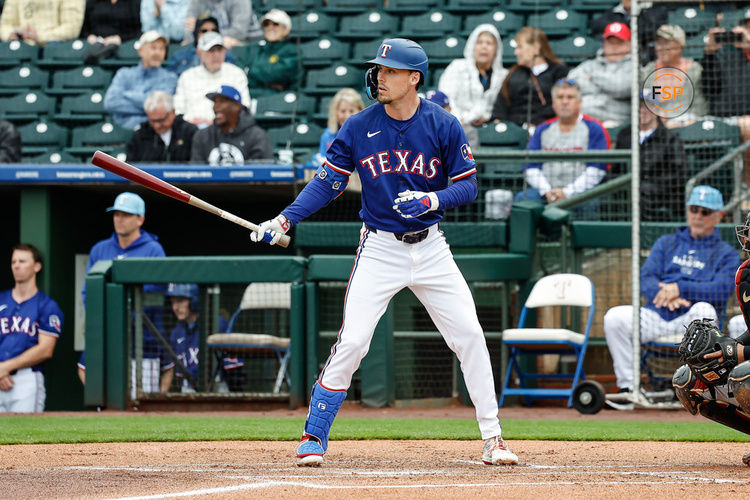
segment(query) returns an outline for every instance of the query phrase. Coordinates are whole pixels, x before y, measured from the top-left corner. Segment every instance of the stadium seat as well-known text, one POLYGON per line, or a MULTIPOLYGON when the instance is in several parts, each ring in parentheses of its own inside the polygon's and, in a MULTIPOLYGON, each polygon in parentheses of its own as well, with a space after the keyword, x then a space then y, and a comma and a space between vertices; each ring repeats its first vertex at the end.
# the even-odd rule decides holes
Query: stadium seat
POLYGON ((36 61, 40 50, 38 46, 26 44, 16 40, 0 43, 0 68, 11 67, 26 63, 32 63, 36 61))
POLYGON ((357 68, 343 64, 339 64, 318 70, 310 70, 307 75, 307 79, 305 92, 312 95, 318 95, 333 94, 343 87, 351 87, 358 88, 362 86, 364 81, 362 69, 357 68))
POLYGON ((486 12, 489 6, 487 0, 446 0, 445 7, 444 7, 447 11, 458 14, 462 14, 486 12))
POLYGON ((118 48, 114 58, 100 60, 99 65, 110 70, 117 69, 124 66, 132 66, 137 65, 140 61, 140 57, 134 46, 136 40, 132 40, 127 42, 122 43, 118 48))
POLYGON ((378 38, 379 39, 356 42, 353 46, 352 53, 350 60, 350 63, 355 66, 362 65, 366 61, 375 58, 382 39, 378 38))
POLYGON ((298 35, 304 40, 315 38, 322 36, 330 35, 336 31, 337 18, 321 12, 313 11, 309 11, 292 17, 292 38, 298 35))
POLYGON ((740 21, 746 17, 750 17, 750 8, 743 8, 730 11, 723 12, 723 16, 721 26, 728 30, 738 25, 739 25, 740 21))
POLYGON ((517 45, 515 40, 513 36, 508 36, 503 38, 502 43, 503 47, 502 60, 504 66, 507 67, 511 66, 517 62, 514 52, 517 45))
POLYGON ((572 67, 587 59, 594 57, 597 51, 601 46, 601 42, 592 38, 585 36, 571 36, 563 39, 550 41, 550 45, 557 56, 567 64, 572 67))
POLYGON ((282 10, 286 12, 293 17, 293 14, 307 11, 318 7, 320 2, 316 0, 266 0, 263 4, 263 9, 267 11, 274 8, 282 10))
POLYGON ((688 37, 690 36, 705 32, 716 24, 716 12, 707 11, 694 7, 683 7, 669 12, 668 17, 669 24, 681 26, 688 37))
MULTIPOLYGON (((691 176, 696 174, 707 167, 730 150, 738 145, 740 140, 740 130, 738 126, 730 125, 720 120, 702 120, 683 127, 676 127, 671 130, 681 138, 686 152, 691 176)), ((727 178, 726 171, 720 171, 706 178, 702 179, 701 183, 711 185, 726 193, 733 192, 732 180, 727 178)))
POLYGON ((339 16, 348 14, 365 12, 370 10, 375 11, 382 8, 382 0, 327 0, 326 6, 323 10, 328 13, 339 16))
MULTIPOLYGON (((333 95, 322 96, 318 103, 316 111, 312 117, 316 123, 320 123, 325 127, 327 127, 328 116, 330 103, 333 98, 333 95)), ((370 99, 363 90, 360 94, 365 108, 375 103, 376 101, 370 99)))
POLYGON ((66 70, 60 70, 53 73, 52 82, 52 87, 46 89, 46 93, 53 95, 75 95, 94 90, 100 90, 104 92, 111 82, 113 76, 112 72, 95 66, 85 66, 66 70))
POLYGON ((475 27, 481 24, 491 24, 495 26, 502 37, 513 37, 524 25, 524 16, 504 9, 497 8, 489 12, 474 15, 466 16, 463 31, 464 35, 468 36, 475 27))
POLYGON ((298 149, 302 148, 306 149, 317 148, 320 142, 320 138, 324 130, 320 125, 310 122, 302 122, 294 125, 293 127, 287 126, 272 128, 267 131, 275 148, 289 148, 298 149))
POLYGON ((80 95, 61 97, 60 112, 55 115, 55 120, 60 123, 64 123, 73 126, 78 126, 103 120, 107 113, 103 105, 104 97, 104 90, 98 91, 92 90, 80 95))
POLYGON ((526 24, 528 25, 539 28, 550 38, 559 38, 570 35, 582 35, 588 33, 588 17, 584 14, 571 10, 562 8, 558 8, 539 14, 529 14, 526 24))
POLYGON ((404 37, 411 38, 417 41, 421 41, 427 39, 433 39, 460 32, 461 24, 461 18, 445 11, 434 10, 426 13, 404 17, 400 33, 404 37))
POLYGON ((314 67, 321 67, 330 65, 334 61, 344 61, 348 59, 349 49, 349 45, 333 37, 323 36, 324 37, 306 42, 300 45, 301 61, 305 68, 314 67))
POLYGON ((558 0, 510 0, 505 7, 515 12, 521 12, 528 13, 532 12, 539 13, 547 11, 554 8, 566 5, 568 2, 565 0, 562 1, 558 0))
POLYGON ((445 68, 438 68, 433 70, 428 71, 428 79, 430 82, 430 86, 425 88, 438 88, 439 82, 441 76, 445 70, 445 68))
POLYGON ((442 3, 442 0, 388 0, 387 6, 384 10, 390 13, 396 14, 421 13, 440 7, 442 3))
POLYGON ((480 144, 482 148, 486 148, 490 147, 512 149, 525 149, 528 143, 528 131, 512 122, 499 122, 497 123, 487 123, 477 128, 480 144))
POLYGON ((571 0, 570 7, 580 12, 590 12, 594 15, 597 15, 613 7, 619 3, 617 0, 571 0))
POLYGON ((398 18, 384 12, 376 11, 369 11, 353 16, 342 17, 339 30, 335 35, 341 39, 367 39, 382 38, 386 36, 391 36, 398 31, 398 18))
POLYGON ((255 109, 253 113, 255 119, 265 128, 271 126, 290 122, 295 116, 298 118, 311 116, 315 109, 315 98, 302 94, 297 94, 293 92, 286 92, 260 97, 255 100, 255 109))
POLYGON ((708 40, 708 33, 700 34, 689 37, 687 37, 685 46, 682 53, 682 57, 691 58, 699 62, 703 58, 704 54, 705 45, 708 40))
POLYGON ((449 36, 436 40, 423 42, 422 45, 428 55, 430 66, 430 70, 433 70, 434 66, 445 66, 455 59, 462 58, 466 39, 462 37, 449 36))
POLYGON ((71 147, 65 148, 66 152, 77 157, 87 159, 98 149, 111 154, 118 148, 124 148, 134 131, 119 126, 108 121, 105 121, 86 126, 77 127, 72 130, 71 147))
POLYGON ((38 155, 46 153, 60 152, 67 143, 68 135, 68 129, 53 122, 34 122, 18 127, 18 131, 21 137, 22 145, 22 156, 38 155))
POLYGON ((22 158, 23 163, 48 164, 63 164, 80 163, 80 159, 63 151, 49 151, 36 155, 22 158))
POLYGON ((554 274, 543 277, 534 285, 523 307, 517 328, 504 330, 502 336, 503 346, 509 349, 509 361, 499 404, 502 408, 507 396, 524 396, 528 407, 536 399, 567 399, 569 407, 572 406, 574 390, 580 381, 585 380, 583 365, 595 310, 595 295, 594 286, 590 279, 585 276, 577 274, 554 274), (575 359, 574 373, 536 373, 536 363, 521 362, 524 357, 550 354, 573 355, 575 359), (543 328, 526 327, 526 319, 530 311, 543 307, 554 307, 560 310, 562 323, 559 327, 543 328), (573 383, 568 387, 537 387, 537 383, 546 379, 552 379, 556 382, 567 379, 573 383), (584 333, 579 333, 581 316, 586 318, 584 333), (518 388, 511 388, 509 384, 518 379, 518 388), (578 312, 588 312, 585 316, 578 312))
POLYGON ((37 121, 50 116, 54 113, 56 103, 56 99, 45 94, 38 89, 4 98, 0 98, 0 112, 4 119, 17 123, 23 123, 31 121, 37 121))
POLYGON ((14 95, 29 89, 40 89, 48 86, 49 76, 49 72, 32 65, 22 65, 22 66, 0 71, 0 95, 5 96, 14 95))
POLYGON ((83 64, 83 54, 90 45, 86 40, 72 40, 70 41, 50 43, 45 45, 41 57, 36 64, 41 67, 50 68, 62 68, 79 66, 83 64))

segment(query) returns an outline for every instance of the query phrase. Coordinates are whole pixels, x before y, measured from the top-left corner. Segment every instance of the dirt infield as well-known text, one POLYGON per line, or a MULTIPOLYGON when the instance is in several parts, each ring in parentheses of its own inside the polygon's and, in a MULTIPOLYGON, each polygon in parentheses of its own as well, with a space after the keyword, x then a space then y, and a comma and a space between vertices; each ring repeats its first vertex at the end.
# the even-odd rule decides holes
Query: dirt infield
MULTIPOLYGON (((750 451, 750 443, 597 442, 509 441, 522 462, 516 467, 488 467, 480 463, 481 441, 332 441, 325 465, 318 469, 297 468, 294 464, 295 442, 240 442, 123 443, 55 445, 13 445, 0 447, 0 498, 170 498, 181 497, 246 498, 267 495, 271 498, 365 498, 484 497, 525 498, 750 498, 750 468, 741 463, 741 457, 750 451)), ((556 419, 684 420, 692 417, 685 412, 603 412, 592 418, 563 408, 501 409, 501 418, 556 419)), ((431 410, 361 410, 353 406, 342 409, 342 416, 435 417, 473 417, 473 410, 461 407, 431 410)), ((298 411, 262 412, 278 416, 297 415, 298 411)))

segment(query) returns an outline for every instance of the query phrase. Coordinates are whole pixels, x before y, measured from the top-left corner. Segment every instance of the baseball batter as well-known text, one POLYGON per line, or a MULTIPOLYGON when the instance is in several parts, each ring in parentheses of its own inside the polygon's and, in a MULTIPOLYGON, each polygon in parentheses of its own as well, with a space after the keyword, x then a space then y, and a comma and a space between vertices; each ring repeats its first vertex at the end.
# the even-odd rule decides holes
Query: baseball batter
POLYGON ((44 361, 52 357, 56 342, 61 332, 63 319, 63 314, 57 303, 37 287, 36 278, 42 267, 42 258, 38 249, 28 244, 20 244, 13 247, 11 262, 11 268, 15 283, 12 289, 0 292, 0 412, 43 412, 45 403, 46 393, 42 371, 44 361))
POLYGON ((329 430, 344 399, 353 374, 366 354, 376 325, 391 299, 403 288, 408 286, 422 303, 449 346, 457 354, 476 414, 484 444, 482 459, 485 464, 516 464, 519 458, 507 448, 502 438, 490 359, 471 293, 455 262, 438 224, 445 210, 473 201, 477 194, 476 165, 462 128, 457 119, 437 105, 418 97, 417 89, 424 83, 428 67, 428 59, 422 47, 411 40, 396 38, 382 42, 365 76, 368 94, 379 102, 347 119, 327 152, 326 161, 294 202, 273 219, 260 224, 260 232, 251 232, 251 240, 273 244, 294 225, 326 205, 342 193, 351 174, 356 170, 362 181, 361 237, 345 297, 343 322, 330 355, 313 388, 310 405, 300 445, 297 449, 297 463, 301 466, 316 466, 321 464, 328 445, 329 430))

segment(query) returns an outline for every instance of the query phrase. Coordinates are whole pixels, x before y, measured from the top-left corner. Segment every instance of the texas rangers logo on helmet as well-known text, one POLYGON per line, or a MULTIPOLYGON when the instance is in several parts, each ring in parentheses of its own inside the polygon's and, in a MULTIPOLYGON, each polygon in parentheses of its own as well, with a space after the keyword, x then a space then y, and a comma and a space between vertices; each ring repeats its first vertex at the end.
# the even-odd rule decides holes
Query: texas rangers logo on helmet
POLYGON ((464 160, 474 160, 470 146, 465 143, 461 146, 460 150, 464 160))
POLYGON ((392 49, 392 45, 388 44, 382 44, 381 47, 382 52, 380 57, 385 58, 387 57, 387 53, 392 49))

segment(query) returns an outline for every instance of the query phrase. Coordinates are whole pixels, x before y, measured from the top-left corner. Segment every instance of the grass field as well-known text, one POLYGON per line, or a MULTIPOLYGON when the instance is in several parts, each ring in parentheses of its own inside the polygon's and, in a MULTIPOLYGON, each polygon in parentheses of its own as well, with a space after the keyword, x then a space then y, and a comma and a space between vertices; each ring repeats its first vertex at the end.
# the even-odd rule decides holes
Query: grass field
MULTIPOLYGON (((137 416, 62 417, 58 416, 0 416, 0 444, 82 443, 89 442, 188 441, 244 440, 251 441, 291 441, 299 439, 304 422, 302 418, 243 417, 137 416)), ((674 422, 543 420, 504 420, 503 435, 508 440, 616 441, 673 441, 750 442, 750 436, 712 422, 674 422)), ((480 439, 476 422, 472 419, 407 419, 385 418, 342 418, 336 420, 331 433, 331 440, 402 440, 406 439, 465 440, 480 439)))

